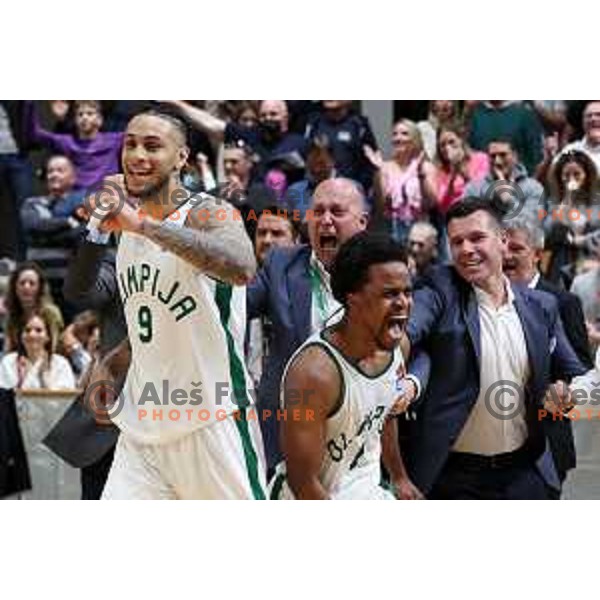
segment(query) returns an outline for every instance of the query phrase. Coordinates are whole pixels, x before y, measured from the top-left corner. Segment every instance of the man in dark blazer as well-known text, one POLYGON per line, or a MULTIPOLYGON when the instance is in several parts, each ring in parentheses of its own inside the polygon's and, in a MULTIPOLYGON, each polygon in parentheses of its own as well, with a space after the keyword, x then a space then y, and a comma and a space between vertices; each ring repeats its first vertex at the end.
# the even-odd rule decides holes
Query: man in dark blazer
MULTIPOLYGON (((544 278, 538 270, 544 247, 544 233, 539 223, 530 217, 519 216, 505 221, 504 228, 507 240, 504 258, 504 272, 513 284, 525 286, 548 293, 555 297, 563 327, 568 340, 580 361, 588 369, 593 369, 593 364, 582 307, 576 295, 558 288, 544 278)), ((576 454, 571 423, 566 419, 561 422, 562 438, 560 442, 564 450, 561 462, 556 465, 561 482, 565 480, 568 470, 576 467, 576 454)))
MULTIPOLYGON (((98 315, 101 334, 99 355, 103 356, 120 343, 128 335, 115 274, 115 250, 109 244, 109 237, 92 228, 78 249, 69 269, 63 290, 65 298, 81 310, 93 309, 98 315)), ((109 472, 118 435, 118 429, 113 426, 97 425, 91 411, 84 406, 81 398, 76 400, 56 427, 52 441, 52 449, 76 467, 81 468, 82 499, 99 499, 109 472)))
POLYGON ((412 422, 406 461, 411 480, 430 498, 459 499, 544 499, 552 497, 547 488, 561 489, 556 465, 568 460, 560 443, 555 443, 560 422, 541 417, 543 408, 553 401, 557 409, 566 409, 570 399, 564 382, 586 371, 569 344, 562 328, 555 299, 546 293, 511 285, 502 272, 505 237, 495 210, 486 200, 467 198, 447 211, 446 222, 454 266, 440 266, 423 277, 415 294, 408 335, 412 348, 422 347, 431 358, 431 374, 421 399, 416 406, 417 418, 412 422))
MULTIPOLYGON (((311 334, 324 326, 327 320, 338 308, 331 292, 328 273, 338 249, 344 242, 355 234, 366 229, 368 220, 364 195, 358 184, 346 179, 330 179, 319 185, 315 191, 311 208, 307 218, 310 244, 286 248, 275 248, 271 250, 263 266, 247 290, 247 321, 263 316, 267 317, 271 324, 269 350, 258 391, 258 398, 261 408, 273 410, 273 415, 279 406, 279 387, 285 366, 293 353, 311 334)), ((281 459, 278 436, 279 430, 275 418, 261 422, 268 469, 272 469, 281 459)))

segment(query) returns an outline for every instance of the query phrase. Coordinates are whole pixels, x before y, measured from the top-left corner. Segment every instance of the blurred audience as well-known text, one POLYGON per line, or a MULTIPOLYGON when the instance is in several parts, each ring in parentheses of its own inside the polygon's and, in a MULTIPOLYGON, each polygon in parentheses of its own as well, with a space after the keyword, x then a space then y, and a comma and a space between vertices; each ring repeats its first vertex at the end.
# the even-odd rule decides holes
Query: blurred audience
POLYGON ((416 220, 429 220, 431 210, 437 205, 437 174, 434 166, 425 156, 420 132, 414 122, 407 120, 402 120, 395 124, 392 133, 392 160, 384 161, 381 154, 368 147, 367 155, 377 169, 374 181, 375 219, 377 226, 382 227, 391 234, 394 239, 402 243, 406 242, 410 227, 416 220))
POLYGON ((63 356, 53 353, 57 343, 54 325, 54 316, 46 307, 29 314, 21 331, 15 351, 11 352, 4 356, 0 362, 0 387, 10 389, 46 389, 50 390, 75 389, 75 378, 68 361, 63 356))
POLYGON ((449 100, 434 100, 429 102, 429 112, 427 120, 419 121, 417 125, 420 131, 422 137, 424 149, 430 160, 434 161, 439 158, 438 149, 438 141, 440 130, 443 127, 459 121, 459 117, 458 102, 449 100))
POLYGON ((473 109, 468 122, 469 136, 469 144, 474 150, 486 151, 493 140, 504 139, 510 141, 511 145, 519 157, 527 172, 533 173, 535 168, 542 159, 542 149, 543 129, 536 112, 528 105, 520 101, 496 101, 480 101, 473 109))
MULTIPOLYGON (((20 338, 26 323, 32 314, 44 310, 48 316, 51 332, 50 339, 54 343, 57 339, 64 326, 62 315, 60 310, 53 301, 47 279, 44 273, 36 263, 26 262, 19 265, 10 276, 5 304, 7 313, 5 336, 5 352, 14 351, 18 346, 20 338)), ((52 345, 52 352, 56 351, 56 346, 52 345)))

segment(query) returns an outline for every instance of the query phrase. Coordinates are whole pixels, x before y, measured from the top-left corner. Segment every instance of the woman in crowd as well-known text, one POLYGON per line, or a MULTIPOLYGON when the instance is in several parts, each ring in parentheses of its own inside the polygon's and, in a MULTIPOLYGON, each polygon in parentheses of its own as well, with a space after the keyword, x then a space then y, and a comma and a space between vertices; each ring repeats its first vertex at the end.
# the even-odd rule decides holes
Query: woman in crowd
POLYGON ((544 226, 546 234, 546 277, 558 285, 563 284, 568 287, 576 274, 579 263, 592 253, 596 254, 600 239, 600 206, 597 201, 598 197, 598 173, 594 163, 587 154, 577 150, 572 150, 562 154, 552 169, 549 179, 552 197, 548 205, 544 226))
MULTIPOLYGON (((47 308, 52 329, 52 338, 56 341, 64 326, 63 318, 60 310, 53 301, 47 279, 39 266, 32 262, 25 262, 18 266, 11 276, 9 282, 9 287, 6 302, 6 309, 7 313, 4 352, 11 352, 17 348, 24 325, 33 313, 47 308)), ((55 346, 51 349, 55 351, 55 346)))
POLYGON ((424 149, 428 157, 433 161, 437 158, 437 141, 440 128, 458 119, 459 115, 458 102, 449 100, 434 100, 429 102, 429 112, 428 119, 424 121, 420 121, 417 125, 422 136, 424 149))
POLYGON ((375 213, 376 220, 383 225, 398 242, 405 242, 411 225, 417 220, 429 220, 430 213, 437 203, 437 184, 435 167, 426 157, 420 132, 414 122, 404 119, 395 124, 392 132, 393 160, 383 161, 381 154, 365 147, 367 156, 378 170, 374 179, 375 213))
POLYGON ((445 214, 452 205, 463 196, 465 188, 469 181, 482 179, 489 173, 489 159, 486 153, 474 151, 467 145, 462 127, 458 123, 443 125, 438 131, 437 144, 437 183, 438 207, 441 213, 445 214))
POLYGON ((40 310, 33 311, 26 320, 16 351, 10 353, 4 356, 0 363, 0 388, 13 389, 46 389, 50 390, 75 389, 75 377, 67 359, 52 352, 57 340, 53 337, 52 314, 47 307, 40 310))

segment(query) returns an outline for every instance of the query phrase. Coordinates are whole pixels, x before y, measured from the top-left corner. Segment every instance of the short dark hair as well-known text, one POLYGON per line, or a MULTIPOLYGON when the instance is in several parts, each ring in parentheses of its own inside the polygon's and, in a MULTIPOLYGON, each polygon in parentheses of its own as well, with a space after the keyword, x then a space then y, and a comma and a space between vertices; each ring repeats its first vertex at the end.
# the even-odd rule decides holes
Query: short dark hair
POLYGON ((368 279, 368 269, 373 265, 391 262, 400 262, 408 264, 408 255, 405 247, 395 241, 388 235, 378 232, 371 232, 365 231, 355 235, 342 245, 337 254, 331 272, 331 285, 334 298, 343 305, 346 305, 347 296, 361 289, 366 283, 368 279))
POLYGON ((469 196, 451 206, 445 216, 446 228, 453 219, 464 218, 478 211, 484 211, 490 216, 499 227, 501 227, 502 221, 502 212, 493 201, 483 198, 475 196, 469 196))
POLYGON ((499 136, 489 140, 487 144, 487 149, 492 144, 505 144, 509 146, 514 153, 516 150, 515 145, 512 139, 508 137, 504 136, 499 136))
POLYGON ((182 138, 184 144, 188 145, 188 128, 184 121, 176 115, 162 110, 148 109, 149 110, 144 110, 134 115, 130 121, 138 117, 147 116, 155 117, 166 121, 171 125, 172 125, 177 132, 182 138))

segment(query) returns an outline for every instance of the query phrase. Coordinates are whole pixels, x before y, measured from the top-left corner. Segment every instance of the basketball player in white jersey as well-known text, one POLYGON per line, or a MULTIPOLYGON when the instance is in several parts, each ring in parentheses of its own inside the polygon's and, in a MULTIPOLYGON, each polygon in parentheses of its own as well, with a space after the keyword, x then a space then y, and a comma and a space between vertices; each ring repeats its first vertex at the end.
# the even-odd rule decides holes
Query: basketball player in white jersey
POLYGON ((109 214, 102 223, 121 232, 116 263, 118 283, 126 317, 129 339, 105 361, 104 368, 114 376, 130 363, 118 412, 108 413, 121 430, 113 464, 102 497, 106 499, 253 499, 265 498, 263 449, 257 422, 246 419, 251 398, 243 356, 243 337, 245 330, 245 287, 255 270, 253 249, 240 218, 227 203, 207 196, 190 197, 178 178, 188 156, 184 126, 174 118, 160 113, 144 113, 133 118, 127 126, 122 155, 124 178, 110 178, 110 186, 122 186, 124 195, 137 199, 137 209, 113 196, 112 204, 104 198, 103 207, 109 214))
POLYGON ((307 340, 290 360, 282 382, 282 407, 296 412, 297 418, 282 421, 282 447, 284 458, 271 482, 270 495, 271 499, 392 499, 396 497, 419 498, 420 494, 408 479, 398 446, 397 421, 389 415, 398 395, 397 384, 404 360, 400 347, 412 302, 406 252, 387 236, 360 232, 343 245, 336 258, 332 272, 332 292, 345 309, 340 322, 319 332, 307 340), (380 464, 383 458, 393 493, 383 488, 380 464))

